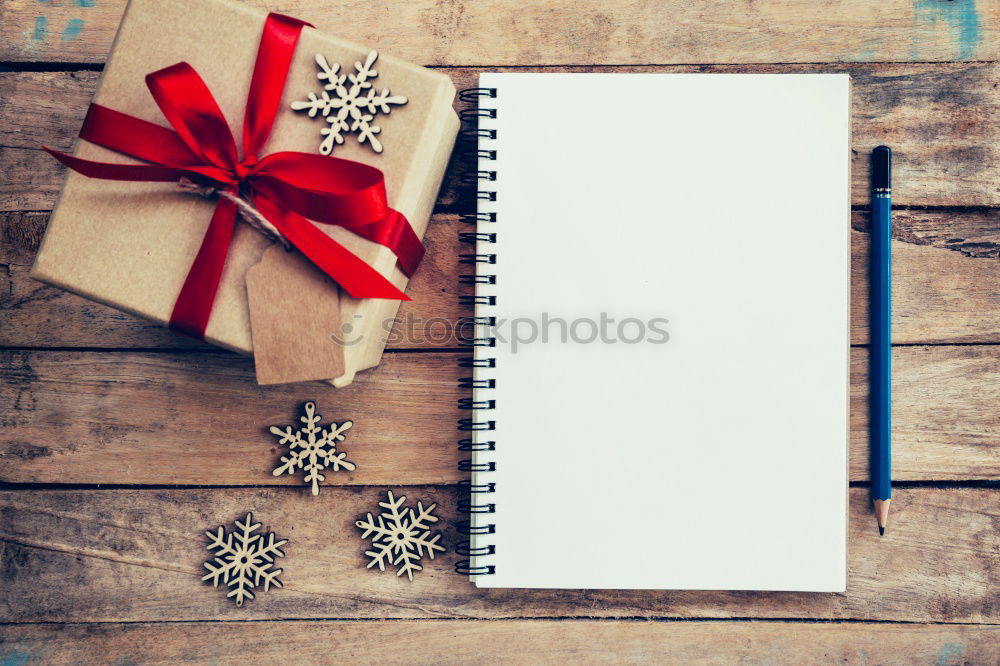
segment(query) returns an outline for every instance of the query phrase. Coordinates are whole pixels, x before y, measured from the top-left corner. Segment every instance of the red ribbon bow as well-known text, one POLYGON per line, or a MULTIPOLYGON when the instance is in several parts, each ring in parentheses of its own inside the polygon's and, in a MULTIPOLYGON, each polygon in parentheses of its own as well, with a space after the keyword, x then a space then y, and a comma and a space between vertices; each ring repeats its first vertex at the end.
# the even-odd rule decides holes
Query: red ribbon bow
MULTIPOLYGON (((311 261, 355 298, 409 299, 377 271, 317 228, 310 220, 341 226, 394 252, 404 273, 413 274, 425 250, 406 218, 388 206, 383 176, 379 169, 352 161, 302 152, 277 152, 258 159, 258 154, 270 135, 295 47, 305 22, 272 12, 266 19, 248 96, 243 129, 243 160, 239 159, 233 134, 204 81, 186 61, 147 75, 146 82, 153 97, 174 131, 92 103, 79 136, 87 141, 150 163, 145 165, 125 165, 85 160, 45 148, 50 154, 70 168, 88 177, 129 181, 179 181, 183 178, 248 198, 266 219, 311 261)), ((204 336, 235 227, 237 207, 229 198, 220 197, 200 248, 178 296, 170 320, 170 328, 200 338, 204 336)))

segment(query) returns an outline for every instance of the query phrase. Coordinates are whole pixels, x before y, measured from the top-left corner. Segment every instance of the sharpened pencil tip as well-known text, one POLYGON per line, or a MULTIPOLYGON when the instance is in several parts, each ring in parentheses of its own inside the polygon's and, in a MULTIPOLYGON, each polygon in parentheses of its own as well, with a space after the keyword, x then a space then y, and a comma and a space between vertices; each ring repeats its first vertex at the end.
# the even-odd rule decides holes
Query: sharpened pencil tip
POLYGON ((884 532, 888 522, 888 517, 889 507, 891 503, 891 499, 875 499, 874 504, 876 522, 879 528, 880 536, 884 535, 884 532))

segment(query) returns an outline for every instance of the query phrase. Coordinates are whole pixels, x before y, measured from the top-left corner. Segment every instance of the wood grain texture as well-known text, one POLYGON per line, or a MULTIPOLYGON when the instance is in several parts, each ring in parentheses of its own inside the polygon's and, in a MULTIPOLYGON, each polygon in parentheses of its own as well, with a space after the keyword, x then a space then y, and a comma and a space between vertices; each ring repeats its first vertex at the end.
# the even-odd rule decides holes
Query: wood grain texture
MULTIPOLYGON (((950 210, 912 210, 898 209, 893 211, 893 237, 903 242, 955 250, 966 256, 983 258, 1000 259, 1000 209, 987 209, 958 211, 950 210)), ((869 224, 869 212, 857 211, 852 214, 852 227, 857 230, 867 232, 869 224)))
MULTIPOLYGON (((853 204, 868 205, 868 154, 875 145, 888 142, 894 148, 894 204, 920 206, 1000 206, 1000 89, 994 84, 1000 75, 1000 65, 989 63, 922 64, 791 65, 582 67, 546 68, 542 71, 731 72, 848 72, 852 77, 853 204)), ((45 210, 51 208, 64 179, 63 168, 39 148, 40 144, 69 150, 79 128, 100 76, 97 72, 0 72, 0 171, 14 175, 0 184, 0 211, 45 210)), ((461 192, 455 167, 448 172, 438 205, 438 212, 454 212, 472 199, 461 192)), ((444 68, 458 88, 475 87, 480 68, 444 68)), ((522 72, 538 68, 516 68, 522 72)))
MULTIPOLYGON (((30 270, 48 218, 46 213, 0 213, 0 310, 4 311, 0 325, 0 347, 66 347, 170 349, 174 350, 213 349, 211 345, 172 333, 164 327, 40 282, 30 277, 30 270)), ((471 287, 457 284, 460 272, 458 232, 466 229, 456 216, 434 216, 423 239, 426 253, 418 271, 408 285, 407 294, 413 300, 402 303, 394 322, 386 322, 392 328, 388 349, 427 349, 456 348, 459 344, 456 322, 469 312, 459 304, 459 296, 471 292, 471 287)), ((996 338, 1000 339, 1000 326, 998 322, 996 338)), ((345 340, 357 340, 346 333, 345 340)))
MULTIPOLYGON (((895 237, 906 240, 894 243, 894 342, 898 344, 953 343, 998 343, 1000 334, 1000 261, 988 253, 1000 250, 1000 210, 974 212, 899 211, 894 214, 895 237)), ((0 307, 5 313, 0 330, 0 346, 171 349, 211 349, 209 345, 170 333, 165 328, 33 280, 28 274, 47 219, 46 213, 0 213, 0 307)), ((456 235, 466 227, 455 215, 435 214, 425 236, 427 255, 407 290, 413 301, 403 303, 397 315, 387 349, 438 349, 458 347, 461 333, 456 324, 468 312, 459 305, 459 296, 472 288, 458 285, 460 244, 456 235)), ((856 231, 852 236, 852 343, 868 343, 868 234, 856 231)), ((854 214, 854 228, 867 229, 867 212, 854 214)))
MULTIPOLYGON (((993 60, 1000 54, 1000 7, 991 2, 956 2, 962 9, 949 8, 947 3, 888 0, 875 4, 856 0, 834 3, 817 3, 810 0, 764 0, 735 4, 723 1, 691 3, 678 0, 650 3, 639 0, 552 0, 542 3, 524 3, 513 0, 462 1, 412 0, 404 3, 364 0, 344 0, 333 10, 322 0, 286 0, 280 3, 252 0, 247 4, 281 11, 314 23, 321 30, 341 35, 411 61, 426 64, 563 64, 790 62, 993 60)), ((104 62, 126 1, 39 3, 35 0, 7 0, 0 26, 0 61, 104 62)))
MULTIPOLYGON (((555 590, 480 590, 451 570, 456 557, 451 551, 428 562, 412 583, 391 573, 366 570, 365 546, 353 522, 377 505, 382 489, 330 487, 314 498, 300 488, 0 492, 0 531, 4 593, 0 598, 0 622, 91 622, 300 618, 567 618, 794 618, 934 622, 996 623, 1000 612, 996 591, 1000 582, 1000 538, 995 528, 1000 508, 995 489, 903 489, 896 493, 892 528, 880 539, 873 525, 867 489, 851 490, 848 591, 843 594, 737 592, 555 590), (240 609, 199 579, 206 543, 201 531, 250 510, 265 527, 291 539, 282 563, 284 588, 263 593, 240 609)), ((451 549, 460 538, 454 530, 455 487, 397 487, 410 501, 437 502, 446 546, 451 549)))
POLYGON ((977 664, 996 663, 1000 658, 1000 627, 961 625, 712 621, 698 622, 500 620, 496 621, 407 620, 372 622, 330 621, 75 625, 10 625, 0 628, 0 660, 7 658, 16 664, 88 662, 95 654, 112 663, 174 664, 181 663, 246 664, 248 645, 253 645, 253 658, 264 663, 284 663, 292 644, 297 663, 459 664, 620 663, 732 664, 737 663, 802 664, 806 663, 977 664))
MULTIPOLYGON (((388 353, 380 366, 343 390, 322 384, 258 387, 249 359, 222 352, 175 354, 13 351, 0 354, 0 404, 12 406, 0 420, 0 482, 127 484, 295 485, 294 477, 273 477, 270 472, 282 452, 266 429, 269 424, 293 423, 300 402, 311 398, 329 421, 353 420, 355 424, 342 448, 359 469, 331 475, 325 485, 451 483, 465 477, 455 469, 458 461, 456 419, 464 414, 456 409, 457 377, 469 374, 456 366, 460 354, 388 353)), ((897 347, 894 351, 894 472, 896 480, 1000 479, 1000 445, 995 437, 996 405, 1000 403, 1000 346, 962 346, 954 347, 897 347)), ((867 350, 852 350, 851 413, 851 480, 867 479, 867 350)))
POLYGON ((2 417, 4 445, 0 458, 0 479, 65 483, 161 484, 255 484, 302 485, 294 476, 274 477, 271 472, 285 450, 268 431, 269 424, 296 424, 303 401, 312 399, 327 420, 355 422, 341 448, 358 469, 330 474, 325 484, 447 483, 459 479, 456 423, 459 374, 456 354, 388 354, 373 372, 360 373, 353 385, 340 390, 322 383, 257 386, 250 360, 230 353, 141 354, 10 352, 3 356, 2 404, 14 407, 2 417), (60 473, 52 474, 57 459, 67 463, 60 473))
MULTIPOLYGON (((891 245, 893 280, 892 342, 896 344, 999 342, 1000 334, 1000 261, 995 257, 972 257, 960 251, 946 249, 965 235, 975 235, 975 226, 985 217, 1000 218, 989 213, 971 213, 968 218, 958 212, 950 216, 952 236, 946 239, 913 241, 919 230, 933 219, 940 220, 941 212, 893 211, 894 240, 891 245), (965 234, 962 221, 967 220, 971 234, 965 234)), ((851 295, 851 344, 867 344, 869 340, 869 300, 870 238, 867 233, 853 232, 852 237, 851 295)), ((867 219, 868 213, 859 216, 867 219)))

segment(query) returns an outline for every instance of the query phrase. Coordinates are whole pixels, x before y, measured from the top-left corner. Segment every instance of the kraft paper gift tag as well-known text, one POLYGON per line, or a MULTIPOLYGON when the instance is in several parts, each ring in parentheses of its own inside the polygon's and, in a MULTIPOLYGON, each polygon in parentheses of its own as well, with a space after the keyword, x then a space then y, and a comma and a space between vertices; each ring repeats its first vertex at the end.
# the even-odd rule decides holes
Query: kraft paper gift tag
POLYGON ((345 372, 344 348, 340 343, 339 335, 341 328, 339 288, 329 277, 297 255, 276 244, 265 251, 261 261, 248 271, 246 278, 257 382, 262 385, 297 382, 341 376, 345 372))

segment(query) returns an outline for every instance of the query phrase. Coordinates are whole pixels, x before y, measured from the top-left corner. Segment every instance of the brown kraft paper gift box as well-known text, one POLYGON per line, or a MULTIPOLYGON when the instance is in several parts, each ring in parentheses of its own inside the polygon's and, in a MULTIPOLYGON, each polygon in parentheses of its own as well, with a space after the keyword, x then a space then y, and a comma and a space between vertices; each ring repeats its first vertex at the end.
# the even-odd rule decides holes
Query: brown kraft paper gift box
MULTIPOLYGON (((180 192, 173 184, 96 180, 70 171, 33 267, 33 277, 165 325, 214 211, 215 201, 180 192)), ((130 0, 93 102, 169 128, 145 85, 144 75, 182 61, 190 63, 210 88, 237 139, 241 136, 243 113, 266 13, 229 0, 130 0)), ((423 236, 459 127, 452 105, 455 89, 449 77, 379 53, 371 87, 407 97, 407 102, 375 117, 383 150, 380 154, 348 132, 331 155, 376 167, 384 173, 389 205, 406 216, 419 237, 423 236)), ((314 56, 321 53, 331 65, 341 64, 340 74, 352 74, 356 60, 363 63, 372 49, 307 28, 303 30, 291 64, 271 136, 261 155, 284 150, 318 153, 324 120, 292 109, 290 104, 322 89, 314 56)), ((246 287, 246 272, 257 263, 273 243, 245 224, 238 222, 204 340, 235 351, 253 353, 246 287)), ((348 385, 356 372, 378 364, 389 332, 384 322, 394 317, 400 301, 381 299, 355 299, 340 291, 340 320, 352 327, 351 344, 343 345, 343 374, 330 379, 335 386, 348 385)), ((407 281, 391 251, 338 226, 318 224, 322 230, 403 289, 407 281)), ((133 158, 78 140, 74 155, 86 159, 125 164, 137 163, 133 158)), ((279 261, 307 261, 296 252, 279 261)), ((270 305, 280 311, 283 301, 270 305)), ((350 35, 349 22, 341 32, 350 35)), ((342 332, 330 330, 331 339, 342 332)))

